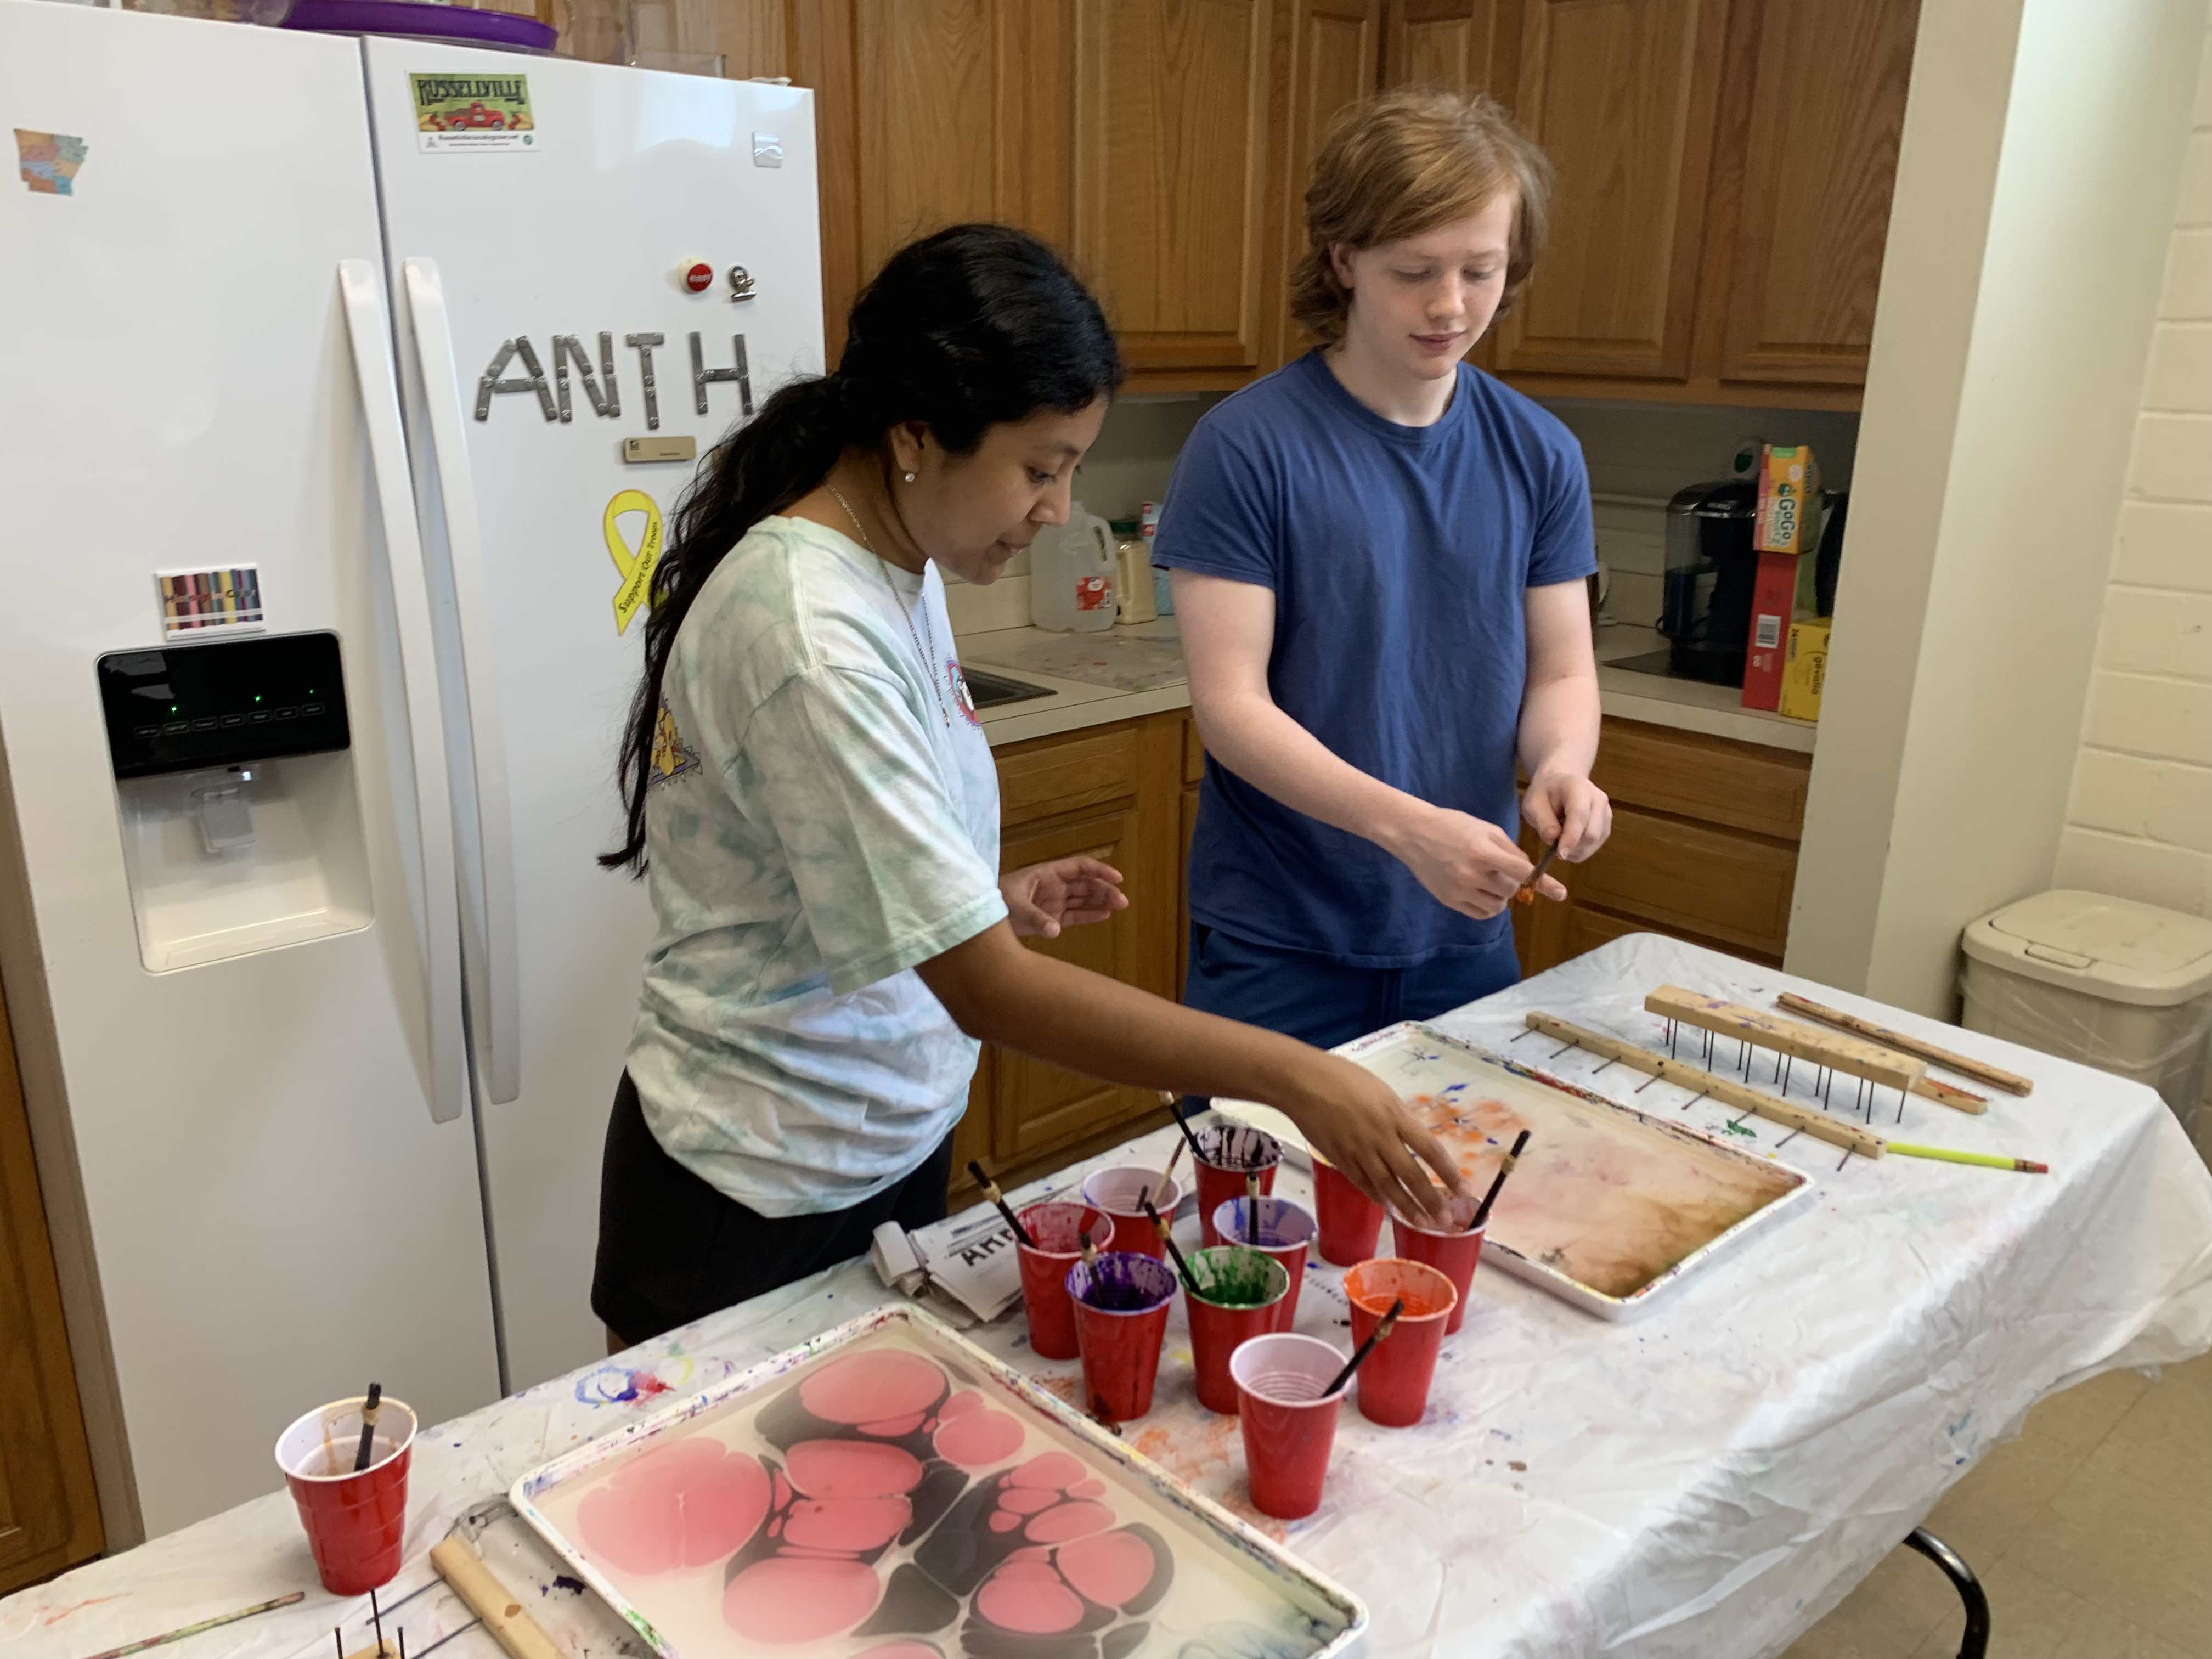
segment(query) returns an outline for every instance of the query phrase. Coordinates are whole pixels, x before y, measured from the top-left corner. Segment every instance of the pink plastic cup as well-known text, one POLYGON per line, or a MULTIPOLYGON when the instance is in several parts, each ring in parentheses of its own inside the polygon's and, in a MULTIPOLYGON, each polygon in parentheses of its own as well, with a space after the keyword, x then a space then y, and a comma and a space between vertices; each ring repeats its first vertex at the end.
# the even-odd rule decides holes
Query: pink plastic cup
POLYGON ((1081 1236, 1088 1232, 1101 1247, 1109 1241, 1112 1231, 1105 1214, 1090 1206, 1061 1201, 1035 1204, 1018 1212, 1018 1218, 1036 1245, 1017 1245, 1031 1350, 1042 1358, 1062 1360, 1078 1358, 1079 1351, 1073 1307, 1066 1289, 1067 1270, 1081 1258, 1081 1236))
POLYGON ((1085 1408, 1092 1415, 1115 1423, 1144 1416, 1150 1409, 1165 1328, 1176 1280, 1174 1273, 1157 1258, 1132 1252, 1100 1254, 1093 1264, 1078 1261, 1066 1275, 1082 1364, 1085 1408))
POLYGON ((1379 1342, 1356 1373, 1357 1399, 1362 1415, 1383 1426, 1409 1426, 1423 1417, 1446 1324, 1458 1299, 1449 1280, 1434 1267, 1399 1258, 1381 1258, 1363 1262, 1347 1272, 1343 1284, 1349 1304, 1355 1350, 1372 1334, 1395 1299, 1405 1304, 1390 1334, 1379 1342))
POLYGON ((1239 1413, 1251 1500, 1261 1512, 1281 1519, 1299 1519, 1314 1513, 1320 1504, 1343 1393, 1322 1394, 1349 1357, 1318 1338, 1280 1332, 1253 1339, 1238 1347, 1229 1367, 1239 1396, 1239 1413))
POLYGON ((335 1401, 305 1414, 288 1428, 276 1444, 275 1454, 296 1505, 323 1586, 336 1596, 358 1596, 391 1582, 401 1565, 411 1444, 417 1427, 414 1413, 404 1403, 388 1395, 381 1399, 368 1467, 355 1473, 365 1397, 335 1401))
POLYGON ((1139 1195, 1146 1195, 1161 1217, 1171 1219, 1181 1192, 1176 1180, 1158 1170, 1133 1166, 1117 1166, 1093 1172, 1082 1184, 1081 1194, 1085 1202, 1107 1214, 1115 1224, 1111 1249, 1164 1259, 1164 1248, 1145 1211, 1139 1195))
POLYGON ((1275 1330, 1290 1331, 1294 1325, 1309 1245, 1318 1231, 1313 1212, 1291 1200, 1270 1196, 1254 1203, 1243 1198, 1233 1199, 1215 1208, 1212 1218, 1215 1231, 1223 1242, 1257 1249, 1280 1262, 1288 1274, 1289 1288, 1279 1308, 1275 1330))
MULTIPOLYGON (((1446 1336, 1459 1332, 1467 1314, 1471 1282, 1480 1261, 1486 1229, 1470 1231, 1456 1226, 1437 1231, 1411 1222, 1394 1211, 1391 1215, 1395 1255, 1399 1258, 1424 1263, 1442 1272, 1451 1283, 1457 1299, 1443 1330, 1446 1336)), ((1474 1200, 1457 1200, 1457 1212, 1463 1216, 1472 1216, 1474 1200)), ((1447 1212, 1447 1222, 1452 1218, 1453 1212, 1447 1212)))
POLYGON ((1261 1194, 1271 1194, 1281 1156, 1281 1143, 1274 1136, 1241 1124, 1213 1126, 1197 1133, 1196 1185, 1202 1247, 1212 1248, 1222 1243, 1213 1217, 1222 1201, 1247 1194, 1249 1178, 1257 1176, 1261 1194))
POLYGON ((1232 1415, 1238 1411, 1238 1395, 1230 1369, 1232 1356, 1245 1341, 1276 1332, 1280 1306, 1289 1289, 1289 1274, 1280 1262, 1262 1253, 1240 1246, 1226 1245, 1197 1250, 1186 1259, 1197 1294, 1186 1291, 1198 1398, 1209 1411, 1232 1415))
POLYGON ((1316 1156, 1313 1161, 1316 1211, 1319 1225, 1318 1247, 1324 1261, 1349 1267, 1373 1256, 1384 1214, 1383 1207, 1362 1194, 1340 1170, 1316 1156))

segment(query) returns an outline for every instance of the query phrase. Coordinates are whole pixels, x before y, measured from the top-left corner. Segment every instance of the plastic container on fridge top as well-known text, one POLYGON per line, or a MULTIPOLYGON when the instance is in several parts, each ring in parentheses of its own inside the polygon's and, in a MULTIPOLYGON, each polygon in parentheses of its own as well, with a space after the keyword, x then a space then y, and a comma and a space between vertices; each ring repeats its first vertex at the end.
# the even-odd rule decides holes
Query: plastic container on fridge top
POLYGON ((2060 890, 2021 900, 1974 922, 1965 931, 1964 1025, 2147 1084, 2172 1107, 2200 1152, 2212 1158, 2212 1114, 2203 1104, 2209 1039, 2212 1039, 2212 921, 2150 904, 2091 892, 2060 890))

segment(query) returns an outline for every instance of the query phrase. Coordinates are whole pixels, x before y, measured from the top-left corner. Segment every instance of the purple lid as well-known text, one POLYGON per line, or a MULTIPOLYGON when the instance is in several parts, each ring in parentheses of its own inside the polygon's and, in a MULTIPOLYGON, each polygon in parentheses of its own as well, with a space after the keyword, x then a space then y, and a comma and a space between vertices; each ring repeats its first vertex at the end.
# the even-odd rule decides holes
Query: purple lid
POLYGON ((550 52, 558 37, 555 28, 533 18, 505 12, 407 0, 298 0, 283 27, 304 31, 357 34, 386 34, 451 40, 496 47, 550 52))

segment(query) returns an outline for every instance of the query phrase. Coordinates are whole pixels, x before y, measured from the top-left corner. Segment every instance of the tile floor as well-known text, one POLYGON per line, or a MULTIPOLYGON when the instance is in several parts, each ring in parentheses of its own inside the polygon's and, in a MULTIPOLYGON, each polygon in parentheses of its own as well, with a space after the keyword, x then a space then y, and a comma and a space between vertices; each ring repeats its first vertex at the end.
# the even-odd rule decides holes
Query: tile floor
MULTIPOLYGON (((1959 1551, 1982 1581, 1992 1607, 1991 1659, 2212 1659, 2212 1355, 2168 1370, 2155 1384, 2131 1370, 2106 1374, 2036 1407, 2019 1439, 1997 1447, 1942 1500, 1926 1523, 1929 1530, 1959 1551)), ((1946 1659, 1957 1652, 1964 1620, 1957 1595, 1934 1565, 1902 1547, 1785 1654, 1784 1659, 1946 1659)))

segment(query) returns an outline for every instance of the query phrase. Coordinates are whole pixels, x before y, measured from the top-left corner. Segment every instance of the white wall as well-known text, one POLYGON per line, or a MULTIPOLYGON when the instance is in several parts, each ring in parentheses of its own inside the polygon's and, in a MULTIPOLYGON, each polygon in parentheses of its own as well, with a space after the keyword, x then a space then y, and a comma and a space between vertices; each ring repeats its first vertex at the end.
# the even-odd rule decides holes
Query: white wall
POLYGON ((2212 37, 2208 35, 2191 137, 2111 568, 2086 720, 2057 867, 2057 882, 2212 916, 2212 37))
POLYGON ((2194 100, 2207 9, 2201 0, 1928 0, 1923 8, 1858 445, 1850 533, 1801 856, 1787 964, 1791 970, 1942 1018, 1954 1012, 1960 931, 1976 915, 2051 884, 2075 763, 2110 558, 2194 100))

